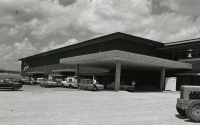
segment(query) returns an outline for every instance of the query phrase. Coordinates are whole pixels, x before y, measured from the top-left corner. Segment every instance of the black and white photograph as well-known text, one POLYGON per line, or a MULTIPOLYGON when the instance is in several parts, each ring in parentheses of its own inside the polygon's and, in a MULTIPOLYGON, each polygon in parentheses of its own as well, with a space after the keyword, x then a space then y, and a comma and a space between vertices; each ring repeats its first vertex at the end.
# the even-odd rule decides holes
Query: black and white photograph
POLYGON ((188 125, 200 123, 200 0, 0 0, 0 125, 162 125, 188 125))

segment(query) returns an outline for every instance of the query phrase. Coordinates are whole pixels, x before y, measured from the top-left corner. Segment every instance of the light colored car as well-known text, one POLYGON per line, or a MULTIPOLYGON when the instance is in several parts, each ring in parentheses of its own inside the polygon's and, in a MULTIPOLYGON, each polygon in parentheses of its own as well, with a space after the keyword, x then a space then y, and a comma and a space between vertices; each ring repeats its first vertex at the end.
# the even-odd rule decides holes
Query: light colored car
POLYGON ((44 80, 40 82, 40 86, 43 87, 43 86, 46 87, 57 87, 58 85, 58 83, 54 81, 50 80, 44 80))
POLYGON ((36 84, 40 84, 40 82, 41 82, 45 79, 43 78, 37 78, 36 82, 38 83, 36 84))
MULTIPOLYGON (((119 87, 120 90, 133 91, 134 90, 134 86, 130 85, 126 85, 124 82, 120 82, 120 89, 119 87)), ((114 90, 115 88, 115 82, 111 83, 111 84, 106 86, 107 90, 108 89, 114 90)))
POLYGON ((79 79, 76 77, 68 77, 64 79, 65 80, 61 82, 62 87, 66 87, 73 88, 79 87, 78 86, 79 79))
MULTIPOLYGON (((80 82, 82 83, 79 85, 79 89, 81 89, 92 90, 93 86, 93 80, 89 79, 84 79, 80 82)), ((96 84, 97 90, 103 90, 104 88, 105 87, 97 82, 96 84)))

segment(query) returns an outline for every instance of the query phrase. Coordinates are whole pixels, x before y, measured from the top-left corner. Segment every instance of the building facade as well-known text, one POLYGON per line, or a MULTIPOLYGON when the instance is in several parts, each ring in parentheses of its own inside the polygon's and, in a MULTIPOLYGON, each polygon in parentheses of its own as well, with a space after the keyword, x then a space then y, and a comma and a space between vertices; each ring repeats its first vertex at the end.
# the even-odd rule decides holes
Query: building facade
POLYGON ((115 87, 117 91, 120 83, 120 82, 124 82, 130 85, 133 80, 137 82, 136 87, 147 85, 151 85, 156 87, 160 89, 160 90, 164 90, 166 77, 177 77, 177 89, 179 89, 181 84, 182 85, 186 84, 191 85, 200 85, 199 80, 198 73, 200 70, 198 59, 200 55, 199 50, 200 43, 198 40, 182 41, 166 44, 142 38, 118 32, 113 34, 108 35, 93 39, 65 47, 35 55, 20 59, 21 63, 21 76, 31 76, 40 77, 47 76, 55 74, 59 74, 67 76, 72 75, 79 75, 87 77, 90 77, 95 75, 100 83, 105 85, 110 82, 114 82, 118 83, 115 87))

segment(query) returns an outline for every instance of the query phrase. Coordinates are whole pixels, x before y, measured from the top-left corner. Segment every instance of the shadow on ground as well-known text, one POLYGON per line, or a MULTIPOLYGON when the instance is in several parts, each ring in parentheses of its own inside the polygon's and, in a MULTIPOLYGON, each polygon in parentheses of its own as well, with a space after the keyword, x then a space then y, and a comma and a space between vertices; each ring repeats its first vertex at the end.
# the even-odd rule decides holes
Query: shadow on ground
POLYGON ((179 119, 184 119, 185 122, 195 123, 199 124, 199 122, 194 122, 188 119, 187 118, 186 116, 182 116, 178 114, 174 115, 179 119))
POLYGON ((187 119, 187 117, 186 116, 182 116, 178 114, 175 115, 175 116, 180 119, 187 119))
MULTIPOLYGON (((1 89, 0 92, 3 91, 10 91, 17 92, 10 89, 1 89)), ((24 91, 22 90, 17 90, 20 91, 24 91)))

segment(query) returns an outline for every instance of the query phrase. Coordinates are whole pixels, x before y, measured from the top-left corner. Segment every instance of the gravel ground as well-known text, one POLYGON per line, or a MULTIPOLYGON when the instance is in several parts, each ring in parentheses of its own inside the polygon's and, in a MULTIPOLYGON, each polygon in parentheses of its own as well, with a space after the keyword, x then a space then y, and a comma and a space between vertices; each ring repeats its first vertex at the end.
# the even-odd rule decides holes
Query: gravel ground
POLYGON ((111 91, 106 91, 94 92, 74 89, 64 88, 43 88, 37 85, 33 86, 24 85, 22 91, 16 91, 0 90, 0 125, 123 125, 132 125, 130 124, 139 125, 161 125, 183 125, 196 124, 187 120, 187 118, 181 116, 177 113, 175 108, 176 100, 179 96, 179 92, 131 92, 133 93, 122 91, 117 92, 111 91))

